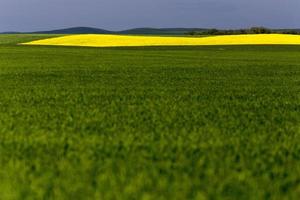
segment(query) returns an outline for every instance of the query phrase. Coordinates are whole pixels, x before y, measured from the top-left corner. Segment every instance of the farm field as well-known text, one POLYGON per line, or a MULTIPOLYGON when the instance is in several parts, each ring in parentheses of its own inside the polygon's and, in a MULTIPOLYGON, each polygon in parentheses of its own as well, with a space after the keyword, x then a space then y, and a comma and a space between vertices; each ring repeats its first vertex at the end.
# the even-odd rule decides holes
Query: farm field
POLYGON ((154 36, 122 35, 100 34, 80 34, 78 35, 66 35, 64 36, 46 39, 40 39, 28 42, 22 43, 25 45, 38 45, 71 46, 78 46, 101 47, 108 47, 149 46, 182 46, 225 45, 268 45, 273 44, 296 45, 300 45, 300 35, 276 34, 250 34, 232 35, 210 36, 200 36, 196 37, 182 36, 154 36))
POLYGON ((92 48, 84 47, 30 46, 16 44, 49 37, 49 35, 0 35, 0 199, 156 199, 298 199, 300 190, 300 46, 277 45, 263 46, 200 46, 92 48))

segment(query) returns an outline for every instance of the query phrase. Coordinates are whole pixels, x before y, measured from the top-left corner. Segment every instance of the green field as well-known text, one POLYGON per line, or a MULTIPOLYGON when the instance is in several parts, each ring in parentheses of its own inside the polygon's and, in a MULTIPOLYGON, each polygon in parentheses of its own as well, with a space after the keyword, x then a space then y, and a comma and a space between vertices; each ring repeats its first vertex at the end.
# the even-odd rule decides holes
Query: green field
POLYGON ((14 35, 1 35, 0 41, 0 199, 75 199, 114 199, 147 200, 170 199, 174 200, 195 199, 297 199, 300 195, 300 46, 239 46, 179 47, 101 48, 28 46, 13 45, 14 43, 50 36, 14 35))

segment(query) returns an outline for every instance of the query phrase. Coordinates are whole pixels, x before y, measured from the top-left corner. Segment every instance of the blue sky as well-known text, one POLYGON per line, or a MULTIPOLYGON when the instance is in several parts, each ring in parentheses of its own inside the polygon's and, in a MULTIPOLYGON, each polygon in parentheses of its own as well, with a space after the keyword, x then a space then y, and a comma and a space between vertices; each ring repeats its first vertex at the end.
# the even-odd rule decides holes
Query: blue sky
POLYGON ((77 26, 89 26, 114 30, 119 30, 138 27, 174 27, 243 28, 253 26, 266 26, 272 28, 300 28, 300 0, 150 0, 65 0, 0 0, 0 31, 35 31, 77 26))

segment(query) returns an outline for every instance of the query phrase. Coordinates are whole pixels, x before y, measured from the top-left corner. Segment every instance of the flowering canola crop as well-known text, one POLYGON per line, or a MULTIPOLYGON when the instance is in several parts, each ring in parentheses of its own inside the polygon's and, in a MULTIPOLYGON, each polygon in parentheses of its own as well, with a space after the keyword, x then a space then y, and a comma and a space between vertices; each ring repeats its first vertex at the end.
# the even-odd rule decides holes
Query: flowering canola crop
POLYGON ((300 36, 296 35, 278 34, 262 34, 254 35, 256 34, 246 35, 232 35, 220 36, 198 37, 173 37, 151 36, 136 36, 114 35, 86 34, 82 35, 71 35, 47 39, 40 40, 29 42, 23 44, 30 45, 48 45, 71 46, 79 46, 102 47, 110 47, 133 46, 170 46, 213 45, 264 45, 279 44, 300 45, 300 36))

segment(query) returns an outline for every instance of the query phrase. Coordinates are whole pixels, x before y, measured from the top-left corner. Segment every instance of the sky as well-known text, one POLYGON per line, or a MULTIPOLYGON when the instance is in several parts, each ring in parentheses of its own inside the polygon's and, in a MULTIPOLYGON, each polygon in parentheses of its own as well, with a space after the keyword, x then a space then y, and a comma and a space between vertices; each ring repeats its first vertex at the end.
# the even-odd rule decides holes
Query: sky
POLYGON ((165 27, 220 28, 245 28, 255 26, 263 26, 271 28, 300 28, 300 0, 0 0, 0 32, 7 31, 35 31, 48 30, 79 26, 84 26, 102 28, 110 30, 122 30, 130 28, 145 27, 154 27, 161 28, 165 27))

